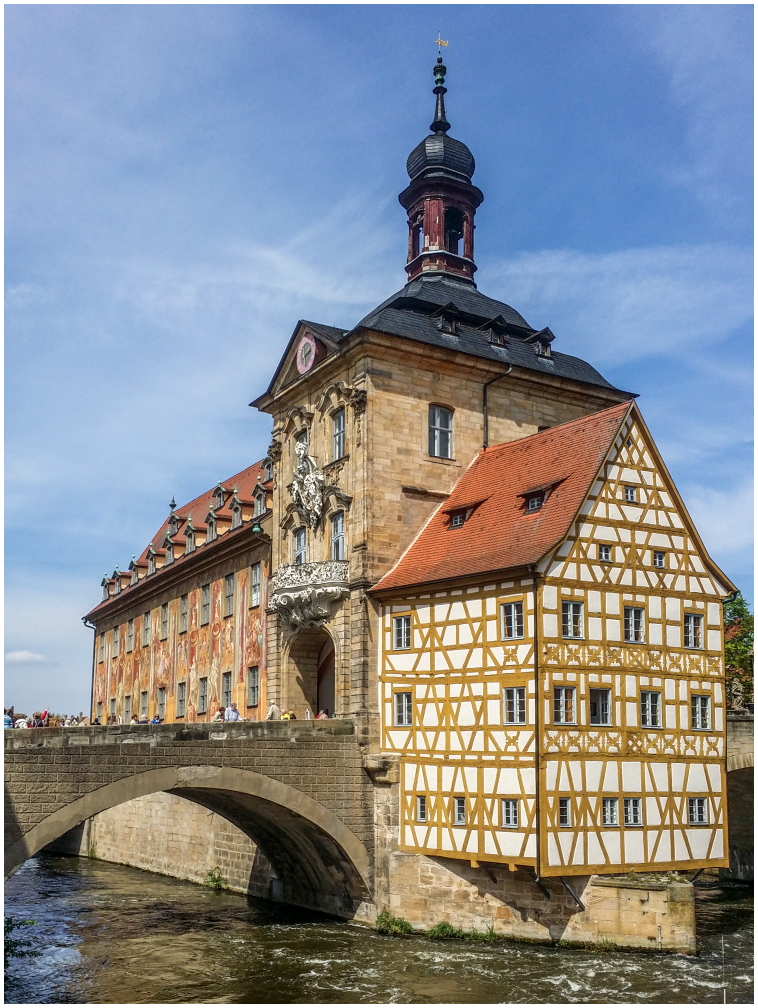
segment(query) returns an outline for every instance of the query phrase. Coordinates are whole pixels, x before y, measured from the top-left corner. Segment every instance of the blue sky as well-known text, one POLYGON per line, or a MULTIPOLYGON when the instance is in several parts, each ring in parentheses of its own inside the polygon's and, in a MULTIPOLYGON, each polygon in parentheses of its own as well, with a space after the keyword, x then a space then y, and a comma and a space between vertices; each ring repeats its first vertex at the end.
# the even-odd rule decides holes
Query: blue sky
POLYGON ((139 554, 165 517, 170 499, 186 500, 266 454, 271 422, 246 406, 264 388, 299 317, 348 328, 403 284, 407 227, 396 195, 406 186, 405 158, 429 130, 435 34, 445 37, 450 134, 468 143, 478 161, 475 181, 486 196, 476 218, 479 289, 516 307, 534 327, 551 326, 561 351, 583 356, 616 385, 640 393, 640 407, 715 560, 751 598, 752 5, 56 5, 6 5, 6 607, 6 699, 20 708, 87 709, 92 640, 79 618, 99 600, 101 575, 139 554))

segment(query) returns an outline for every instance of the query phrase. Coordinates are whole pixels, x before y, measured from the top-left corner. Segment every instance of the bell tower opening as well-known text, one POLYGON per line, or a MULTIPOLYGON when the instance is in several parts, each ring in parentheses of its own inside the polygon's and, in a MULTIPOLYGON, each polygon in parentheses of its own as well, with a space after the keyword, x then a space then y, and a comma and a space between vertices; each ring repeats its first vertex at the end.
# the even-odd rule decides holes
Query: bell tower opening
POLYGON ((444 218, 444 249, 456 255, 460 255, 460 243, 463 239, 463 214, 460 209, 453 207, 449 207, 445 209, 444 218))

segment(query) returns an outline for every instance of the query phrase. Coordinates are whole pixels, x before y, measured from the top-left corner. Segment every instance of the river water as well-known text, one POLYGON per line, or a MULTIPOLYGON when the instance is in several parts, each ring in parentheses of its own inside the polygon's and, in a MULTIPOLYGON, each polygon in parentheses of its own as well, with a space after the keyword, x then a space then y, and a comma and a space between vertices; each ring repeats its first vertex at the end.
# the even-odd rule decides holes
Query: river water
POLYGON ((696 957, 670 954, 577 950, 503 942, 484 944, 379 935, 363 927, 126 867, 82 858, 42 854, 28 861, 6 885, 5 916, 36 920, 36 926, 23 929, 40 955, 13 961, 6 977, 6 1003, 241 1003, 326 1003, 723 1004, 722 937, 728 1003, 752 1004, 752 892, 742 886, 698 885, 698 921, 702 952, 696 957))

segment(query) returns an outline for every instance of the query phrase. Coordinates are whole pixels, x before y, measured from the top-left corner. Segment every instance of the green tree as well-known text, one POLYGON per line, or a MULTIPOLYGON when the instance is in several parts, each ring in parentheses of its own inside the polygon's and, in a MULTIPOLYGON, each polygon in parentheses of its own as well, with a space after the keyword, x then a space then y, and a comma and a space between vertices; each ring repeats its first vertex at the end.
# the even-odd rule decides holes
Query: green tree
POLYGON ((724 602, 725 654, 726 675, 728 696, 730 701, 741 689, 746 702, 753 702, 753 668, 754 618, 741 592, 738 591, 724 602))

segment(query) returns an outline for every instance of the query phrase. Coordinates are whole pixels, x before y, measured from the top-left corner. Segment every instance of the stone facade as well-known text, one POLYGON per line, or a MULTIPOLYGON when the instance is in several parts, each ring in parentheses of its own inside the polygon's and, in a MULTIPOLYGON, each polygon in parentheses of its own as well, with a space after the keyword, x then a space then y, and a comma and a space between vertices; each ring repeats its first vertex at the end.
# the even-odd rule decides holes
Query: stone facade
POLYGON ((727 783, 729 836, 729 868, 721 871, 722 879, 753 882, 754 872, 754 714, 744 710, 728 712, 727 717, 727 734, 728 750, 726 779, 727 783))

